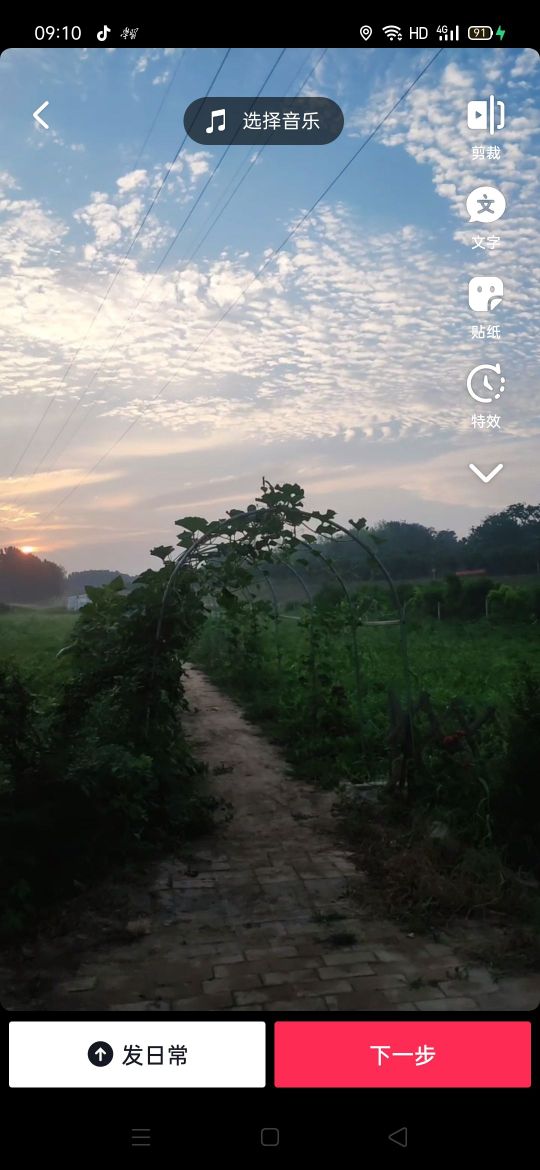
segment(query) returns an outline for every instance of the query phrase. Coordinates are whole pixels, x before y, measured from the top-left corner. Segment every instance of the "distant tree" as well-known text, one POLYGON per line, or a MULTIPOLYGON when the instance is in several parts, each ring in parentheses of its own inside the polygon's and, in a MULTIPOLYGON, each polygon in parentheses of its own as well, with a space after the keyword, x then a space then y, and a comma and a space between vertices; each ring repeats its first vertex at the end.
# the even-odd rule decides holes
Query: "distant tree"
POLYGON ((418 578, 430 576, 434 561, 434 552, 436 533, 433 528, 428 528, 421 524, 402 521, 381 521, 371 531, 380 548, 380 554, 390 572, 397 578, 413 577, 418 578))
POLYGON ((441 530, 435 533, 432 550, 433 558, 433 566, 439 574, 443 575, 453 571, 459 568, 463 560, 463 551, 462 542, 457 538, 456 533, 452 530, 441 530))
POLYGON ((484 567, 489 571, 503 574, 540 572, 540 505, 529 505, 518 503, 509 506, 501 512, 490 515, 479 525, 473 528, 467 540, 467 552, 469 564, 475 567, 484 567))
POLYGON ((118 576, 122 577, 127 587, 134 579, 128 574, 123 573, 118 570, 82 570, 69 573, 65 581, 65 591, 68 595, 83 594, 87 585, 95 587, 100 587, 109 583, 118 576))
POLYGON ((56 563, 41 559, 33 554, 26 554, 13 545, 0 550, 0 601, 25 604, 49 602, 62 596, 64 590, 65 570, 56 563))

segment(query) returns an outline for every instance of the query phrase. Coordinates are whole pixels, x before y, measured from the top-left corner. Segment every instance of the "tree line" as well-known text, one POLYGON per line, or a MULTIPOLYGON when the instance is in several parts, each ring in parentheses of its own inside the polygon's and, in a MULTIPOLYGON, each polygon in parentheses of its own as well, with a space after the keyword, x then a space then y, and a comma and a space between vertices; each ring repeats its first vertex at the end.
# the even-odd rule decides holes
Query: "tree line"
MULTIPOLYGON (((6 604, 49 604, 56 601, 61 603, 64 598, 72 594, 82 594, 87 586, 103 586, 119 575, 118 570, 93 570, 79 571, 68 574, 62 566, 54 562, 31 553, 24 553, 15 546, 0 548, 0 602, 6 604)), ((127 574, 121 574, 126 585, 130 584, 134 578, 127 574)))
MULTIPOLYGON (((442 530, 404 521, 384 521, 363 530, 396 580, 439 577, 470 569, 483 569, 490 575, 540 574, 540 505, 517 503, 486 518, 461 539, 453 530, 442 530)), ((40 604, 60 600, 68 595, 83 593, 87 585, 98 586, 109 583, 118 574, 118 570, 86 570, 67 574, 62 566, 11 546, 0 550, 0 601, 5 603, 40 604)), ((343 536, 332 540, 331 547, 321 539, 317 545, 325 555, 330 555, 339 570, 365 580, 374 575, 373 567, 357 544, 343 536)), ((315 571, 319 572, 315 560, 307 555, 306 567, 312 564, 315 571)), ((120 574, 127 586, 136 579, 127 574, 120 574)))
MULTIPOLYGON (((459 538, 453 530, 439 530, 419 524, 402 521, 382 521, 371 528, 367 527, 363 530, 395 580, 439 578, 462 571, 481 570, 492 576, 540 574, 540 505, 517 503, 489 516, 471 530, 467 536, 459 538)), ((354 542, 344 537, 319 546, 342 572, 366 579, 377 575, 368 559, 354 542)))

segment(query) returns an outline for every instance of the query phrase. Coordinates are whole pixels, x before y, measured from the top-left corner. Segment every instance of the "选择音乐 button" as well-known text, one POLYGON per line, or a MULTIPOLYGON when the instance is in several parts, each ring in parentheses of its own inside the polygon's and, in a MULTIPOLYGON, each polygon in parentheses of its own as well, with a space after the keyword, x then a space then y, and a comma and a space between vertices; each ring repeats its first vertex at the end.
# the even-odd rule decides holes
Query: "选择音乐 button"
POLYGON ((404 1088, 447 1088, 531 1087, 531 1024, 527 1021, 422 1021, 358 1021, 277 1022, 275 1026, 275 1084, 277 1088, 351 1088, 355 1087, 404 1088))

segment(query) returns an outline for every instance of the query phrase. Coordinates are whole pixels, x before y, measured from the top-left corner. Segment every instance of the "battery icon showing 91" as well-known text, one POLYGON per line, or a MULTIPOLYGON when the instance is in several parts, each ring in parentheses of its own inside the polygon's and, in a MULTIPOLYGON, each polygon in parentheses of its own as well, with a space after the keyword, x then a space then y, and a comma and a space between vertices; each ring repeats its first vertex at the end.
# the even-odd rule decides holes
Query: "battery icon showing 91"
POLYGON ((468 39, 472 41, 490 41, 493 37, 493 29, 489 26, 482 25, 484 26, 469 26, 468 31, 468 39))

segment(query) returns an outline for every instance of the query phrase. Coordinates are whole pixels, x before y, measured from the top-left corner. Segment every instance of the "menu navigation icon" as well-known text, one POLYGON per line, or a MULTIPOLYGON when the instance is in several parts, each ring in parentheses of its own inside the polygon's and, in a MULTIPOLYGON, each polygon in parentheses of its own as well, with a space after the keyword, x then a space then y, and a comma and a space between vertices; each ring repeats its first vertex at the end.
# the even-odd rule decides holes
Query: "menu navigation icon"
POLYGON ((151 1147, 151 1132, 150 1128, 132 1128, 131 1133, 131 1146, 135 1148, 151 1147))

